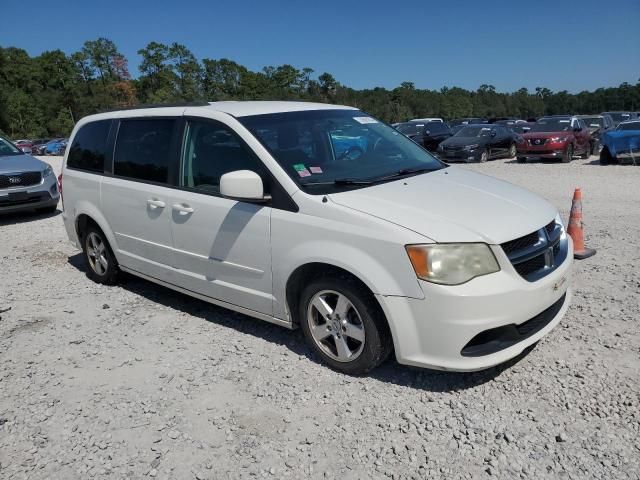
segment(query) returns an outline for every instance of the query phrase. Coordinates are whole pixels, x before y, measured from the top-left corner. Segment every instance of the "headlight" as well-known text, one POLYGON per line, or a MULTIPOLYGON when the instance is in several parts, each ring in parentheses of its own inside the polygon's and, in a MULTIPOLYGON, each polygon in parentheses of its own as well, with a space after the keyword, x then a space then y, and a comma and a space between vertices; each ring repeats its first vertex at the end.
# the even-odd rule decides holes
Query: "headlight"
POLYGON ((479 144, 472 144, 474 145, 469 145, 464 147, 464 150, 471 150, 475 149, 479 147, 479 144))
POLYGON ((51 166, 49 165, 48 164, 43 173, 43 177, 47 177, 51 175, 54 175, 54 172, 51 166))
POLYGON ((560 225, 561 228, 563 232, 565 228, 560 213, 558 213, 555 219, 555 223, 559 225, 560 225))
POLYGON ((418 245, 407 245, 406 250, 418 278, 435 283, 449 285, 456 285, 464 283, 476 277, 501 271, 497 261, 488 245, 483 243, 467 243, 465 244, 440 244, 418 245))
POLYGON ((554 137, 550 138, 550 140, 551 143, 562 143, 567 141, 569 139, 566 137, 554 137))

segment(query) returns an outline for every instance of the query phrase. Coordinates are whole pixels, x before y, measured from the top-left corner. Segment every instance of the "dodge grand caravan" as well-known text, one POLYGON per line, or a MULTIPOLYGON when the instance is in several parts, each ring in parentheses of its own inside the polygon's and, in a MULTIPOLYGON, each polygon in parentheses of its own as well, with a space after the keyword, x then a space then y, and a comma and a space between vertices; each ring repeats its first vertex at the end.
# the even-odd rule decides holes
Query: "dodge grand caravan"
POLYGON ((116 283, 119 272, 126 272, 206 301, 290 328, 300 327, 314 352, 330 367, 351 374, 365 373, 383 361, 393 351, 399 363, 447 370, 470 371, 483 369, 511 359, 552 330, 564 314, 570 301, 569 277, 573 248, 556 209, 540 197, 509 183, 442 163, 399 132, 363 112, 350 107, 296 102, 220 102, 193 106, 150 108, 103 113, 82 119, 74 129, 61 176, 65 227, 72 242, 83 251, 89 278, 104 284, 116 283))

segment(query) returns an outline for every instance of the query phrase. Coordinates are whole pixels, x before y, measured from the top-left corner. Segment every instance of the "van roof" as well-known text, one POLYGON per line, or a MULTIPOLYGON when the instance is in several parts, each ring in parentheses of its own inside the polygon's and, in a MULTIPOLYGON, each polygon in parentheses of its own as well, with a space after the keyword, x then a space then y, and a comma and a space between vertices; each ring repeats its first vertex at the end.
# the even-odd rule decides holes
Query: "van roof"
POLYGON ((217 102, 195 102, 175 104, 141 105, 134 107, 109 110, 103 113, 127 112, 131 113, 149 109, 162 109, 189 108, 198 108, 209 109, 226 113, 235 117, 299 111, 344 109, 357 110, 353 107, 320 103, 292 101, 221 101, 217 102))

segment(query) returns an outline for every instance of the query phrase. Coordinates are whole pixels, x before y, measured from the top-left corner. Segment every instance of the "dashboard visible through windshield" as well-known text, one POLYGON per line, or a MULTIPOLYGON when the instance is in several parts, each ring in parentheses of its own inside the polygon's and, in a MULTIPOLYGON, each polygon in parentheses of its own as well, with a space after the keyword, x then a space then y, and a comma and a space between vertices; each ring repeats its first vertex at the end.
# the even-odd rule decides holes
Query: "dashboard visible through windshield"
POLYGON ((314 194, 330 193, 351 189, 440 169, 447 167, 421 147, 391 127, 358 110, 341 110, 335 109, 271 114, 242 117, 238 119, 245 127, 249 129, 268 150, 292 179, 309 193, 314 194))

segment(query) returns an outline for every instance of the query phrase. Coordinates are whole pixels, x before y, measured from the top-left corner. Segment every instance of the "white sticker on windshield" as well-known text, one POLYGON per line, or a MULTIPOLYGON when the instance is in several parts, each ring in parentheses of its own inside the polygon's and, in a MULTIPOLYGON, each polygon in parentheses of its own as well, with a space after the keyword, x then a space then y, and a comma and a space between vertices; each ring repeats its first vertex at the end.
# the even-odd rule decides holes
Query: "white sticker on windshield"
POLYGON ((570 123, 570 120, 560 120, 559 123, 570 123))
POLYGON ((371 117, 353 117, 353 119, 361 124, 368 124, 379 123, 377 120, 371 117))

